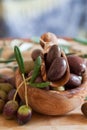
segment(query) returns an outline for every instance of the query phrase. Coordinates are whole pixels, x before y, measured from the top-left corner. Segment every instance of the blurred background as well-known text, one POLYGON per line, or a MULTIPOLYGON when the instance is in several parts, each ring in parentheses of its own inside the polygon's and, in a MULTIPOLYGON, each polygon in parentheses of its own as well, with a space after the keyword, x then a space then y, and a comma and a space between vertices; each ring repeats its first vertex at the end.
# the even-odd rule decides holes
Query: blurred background
POLYGON ((44 33, 50 31, 48 32, 52 32, 58 35, 59 36, 78 37, 83 37, 87 38, 87 0, 0 0, 0 37, 13 37, 28 38, 34 36, 40 36, 44 33))

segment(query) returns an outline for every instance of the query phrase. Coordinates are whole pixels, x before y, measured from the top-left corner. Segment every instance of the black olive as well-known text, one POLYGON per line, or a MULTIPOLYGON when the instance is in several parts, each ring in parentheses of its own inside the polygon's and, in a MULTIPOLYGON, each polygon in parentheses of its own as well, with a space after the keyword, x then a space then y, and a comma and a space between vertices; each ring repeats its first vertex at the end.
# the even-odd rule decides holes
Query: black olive
POLYGON ((81 76, 84 71, 85 71, 86 67, 86 65, 84 59, 78 56, 74 55, 71 55, 67 56, 67 57, 70 69, 70 72, 75 74, 81 76))
POLYGON ((68 89, 72 89, 77 87, 81 85, 81 79, 78 75, 72 74, 70 74, 69 80, 65 85, 65 89, 67 90, 68 89))

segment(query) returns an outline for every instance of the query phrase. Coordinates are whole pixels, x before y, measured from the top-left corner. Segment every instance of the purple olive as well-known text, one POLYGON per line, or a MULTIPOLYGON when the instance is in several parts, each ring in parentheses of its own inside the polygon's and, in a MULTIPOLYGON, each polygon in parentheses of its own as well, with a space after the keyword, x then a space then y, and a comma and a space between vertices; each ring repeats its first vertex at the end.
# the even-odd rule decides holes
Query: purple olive
POLYGON ((77 87, 81 85, 81 79, 78 75, 72 74, 70 74, 70 77, 68 82, 66 83, 65 88, 66 89, 72 89, 77 87))
POLYGON ((0 101, 0 114, 2 112, 5 104, 5 100, 4 102, 1 98, 0 101))
POLYGON ((3 114, 6 119, 13 119, 15 116, 19 106, 17 101, 11 100, 7 102, 4 107, 3 114))
POLYGON ((43 56, 43 54, 41 50, 40 49, 37 49, 33 50, 33 51, 31 55, 32 59, 33 59, 34 62, 38 56, 44 57, 43 56))
POLYGON ((60 48, 56 45, 55 45, 51 46, 51 47, 48 52, 46 58, 46 67, 49 68, 55 58, 57 58, 61 56, 61 52, 60 48))
POLYGON ((39 83, 43 82, 43 80, 40 74, 35 80, 35 83, 39 83))
POLYGON ((33 70, 32 70, 28 73, 28 77, 31 77, 33 73, 33 70))
POLYGON ((23 105, 21 106, 20 106, 17 112, 17 120, 20 125, 22 125, 28 122, 31 118, 32 114, 32 110, 29 106, 23 105))
POLYGON ((55 59, 54 60, 48 71, 47 76, 48 80, 52 81, 56 81, 60 79, 60 77, 61 79, 64 74, 65 74, 67 66, 66 60, 62 57, 59 57, 55 59))
POLYGON ((82 104, 81 109, 82 112, 87 119, 87 102, 86 102, 82 104))
MULTIPOLYGON (((15 87, 13 90, 12 88, 9 92, 7 96, 7 100, 13 100, 15 92, 16 92, 16 91, 15 87)), ((16 101, 20 102, 20 98, 18 94, 17 93, 16 100, 16 101)))
POLYGON ((15 77, 13 76, 9 76, 2 74, 0 78, 0 83, 8 83, 12 85, 14 88, 15 84, 15 77))
POLYGON ((84 72, 86 68, 85 60, 82 58, 78 56, 74 55, 71 55, 67 56, 67 57, 70 69, 70 72, 80 76, 80 74, 81 76, 83 72, 84 72))

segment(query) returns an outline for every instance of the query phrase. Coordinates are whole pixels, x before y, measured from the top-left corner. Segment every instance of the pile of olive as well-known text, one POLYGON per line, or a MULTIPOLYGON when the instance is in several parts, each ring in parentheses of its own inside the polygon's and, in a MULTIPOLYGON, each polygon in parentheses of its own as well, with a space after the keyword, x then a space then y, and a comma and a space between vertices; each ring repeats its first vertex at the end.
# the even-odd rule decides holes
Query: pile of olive
POLYGON ((8 95, 9 93, 13 88, 13 86, 11 84, 7 83, 0 83, 0 114, 3 110, 4 106, 8 99, 8 95))
POLYGON ((50 81, 56 81, 60 79, 64 74, 66 71, 67 65, 66 60, 62 57, 61 56, 61 50, 60 49, 57 45, 53 45, 49 50, 48 53, 44 54, 41 52, 42 51, 38 49, 33 51, 31 57, 32 55, 32 59, 35 60, 37 57, 38 56, 40 55, 45 62, 47 75, 47 79, 50 81))
MULTIPOLYGON (((14 83, 13 82, 8 82, 10 81, 5 79, 10 79, 6 77, 2 77, 1 80, 2 83, 0 83, 0 112, 3 113, 4 117, 7 119, 17 119, 17 122, 21 125, 22 125, 28 122, 31 118, 32 114, 32 110, 30 106, 29 107, 28 102, 24 103, 23 103, 18 94, 18 89, 16 89, 14 84, 16 82, 14 80, 14 83)), ((23 59, 21 55, 21 53, 18 47, 16 45, 14 48, 15 57, 19 66, 20 72, 22 76, 23 80, 24 78, 24 82, 23 82, 19 85, 19 89, 23 84, 26 84, 25 77, 25 73, 22 71, 26 71, 24 69, 24 63, 23 59)), ((27 100, 26 97, 27 97, 27 93, 25 93, 25 100, 27 100)), ((13 78, 15 79, 15 77, 13 78)))
POLYGON ((85 72, 86 68, 86 64, 84 59, 78 56, 74 55, 68 55, 67 57, 70 69, 70 76, 69 80, 65 86, 65 89, 72 89, 77 87, 81 85, 82 81, 82 74, 85 72))
POLYGON ((18 94, 16 96, 14 100, 14 98, 15 92, 16 94, 16 89, 11 85, 13 84, 7 83, 2 82, 1 84, 0 82, 0 113, 2 113, 6 119, 17 119, 18 123, 22 125, 23 124, 24 124, 30 120, 31 118, 32 113, 32 109, 29 107, 28 107, 25 105, 24 104, 21 100, 18 94))
MULTIPOLYGON (((66 60, 61 56, 61 52, 60 48, 56 45, 52 45, 54 46, 51 46, 48 52, 49 53, 43 54, 43 52, 39 49, 37 49, 32 52, 31 56, 34 61, 35 61, 35 59, 39 56, 43 57, 41 58, 44 59, 46 67, 47 77, 48 80, 51 81, 57 81, 61 78, 62 78, 66 71, 67 65, 66 60)), ((66 90, 75 88, 81 85, 82 81, 82 74, 85 72, 86 68, 86 64, 84 59, 78 56, 74 55, 67 55, 67 59, 69 66, 70 70, 70 74, 68 82, 63 86, 61 87, 63 91, 66 90)), ((35 82, 41 82, 43 81, 40 73, 35 82)), ((52 87, 47 86, 49 87, 46 88, 52 89, 52 87)), ((55 89, 53 88, 55 90, 57 90, 57 88, 55 89)), ((60 89, 59 86, 58 89, 60 89)))

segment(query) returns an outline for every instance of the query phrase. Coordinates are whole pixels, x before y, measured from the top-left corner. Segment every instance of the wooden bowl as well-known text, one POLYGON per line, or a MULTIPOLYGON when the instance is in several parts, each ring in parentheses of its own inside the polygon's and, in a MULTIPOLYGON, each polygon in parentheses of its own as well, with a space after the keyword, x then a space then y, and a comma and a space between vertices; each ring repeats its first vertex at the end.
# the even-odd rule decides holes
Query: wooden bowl
MULTIPOLYGON (((37 112, 48 115, 63 115, 73 110, 81 105, 81 104, 84 100, 84 98, 87 94, 87 70, 83 73, 82 78, 83 78, 82 83, 80 86, 74 89, 62 92, 51 90, 44 90, 32 87, 31 88, 28 84, 27 88, 28 92, 27 98, 28 96, 28 103, 32 108, 34 110, 37 112)), ((16 87, 18 87, 22 81, 22 77, 20 72, 18 68, 16 71, 15 78, 16 76, 16 87)), ((19 95, 23 102, 25 102, 24 92, 25 88, 24 90, 24 84, 19 90, 19 95)), ((29 68, 29 71, 28 70, 27 68, 27 73, 28 71, 29 73, 30 69, 33 67, 29 68)), ((29 66, 29 62, 28 61, 27 66, 29 66)))

